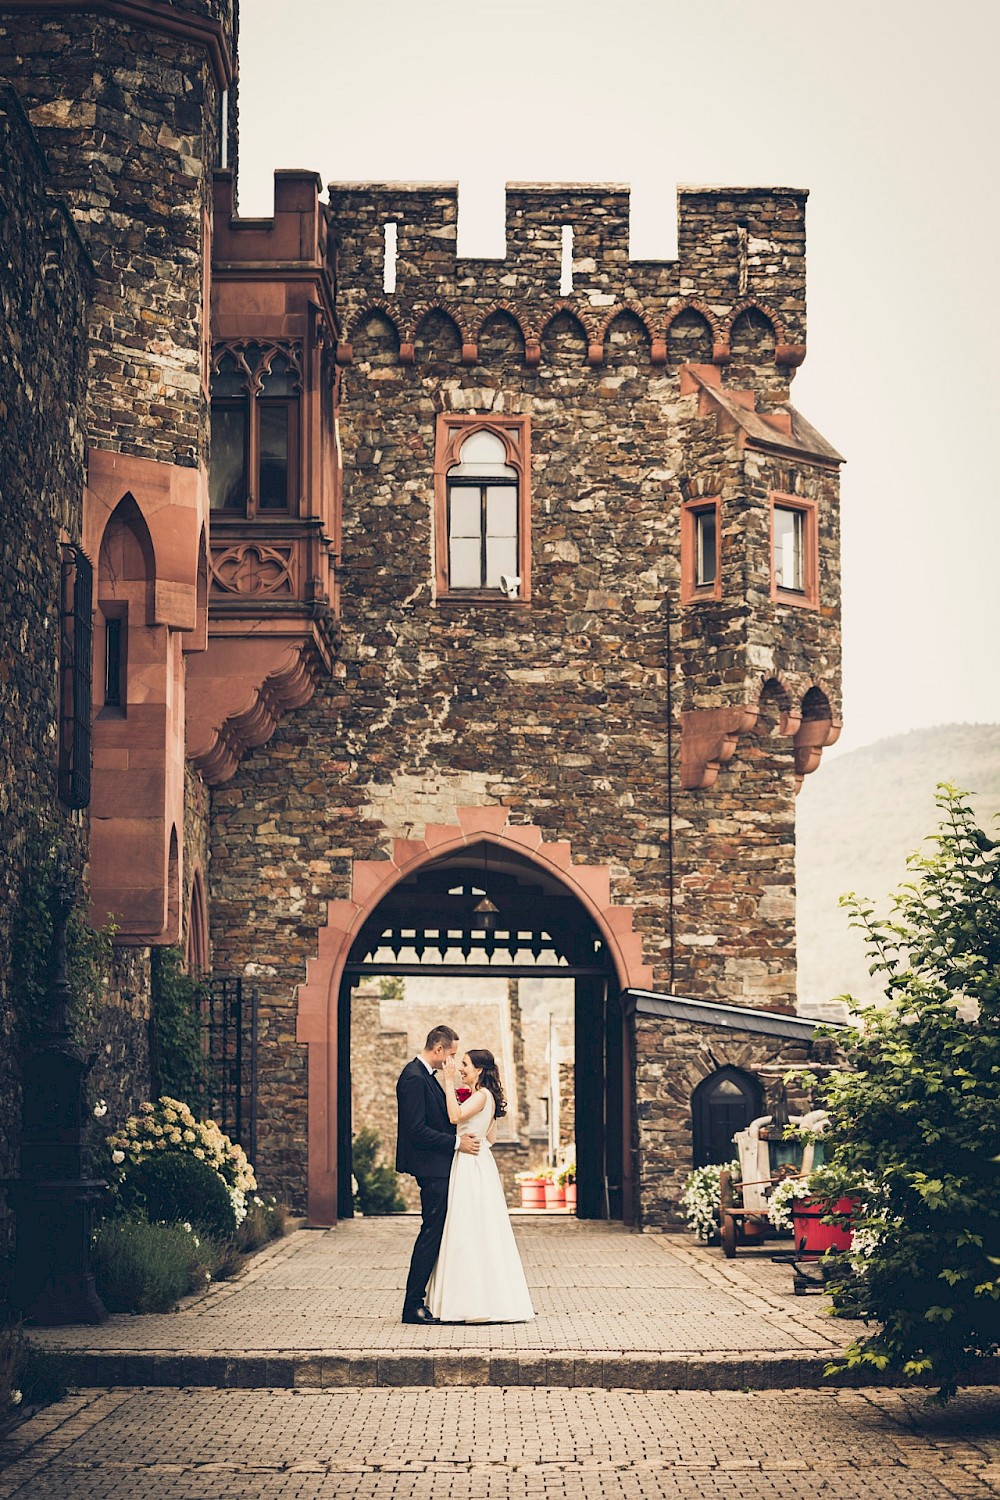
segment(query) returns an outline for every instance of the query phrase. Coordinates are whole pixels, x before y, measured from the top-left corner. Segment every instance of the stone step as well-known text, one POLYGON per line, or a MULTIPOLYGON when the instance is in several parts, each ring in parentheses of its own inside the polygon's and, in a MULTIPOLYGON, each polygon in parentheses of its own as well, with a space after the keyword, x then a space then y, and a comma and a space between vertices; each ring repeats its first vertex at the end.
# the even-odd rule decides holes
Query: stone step
MULTIPOLYGON (((128 1387, 135 1386, 297 1389, 395 1387, 443 1388, 465 1386, 671 1390, 730 1390, 817 1389, 835 1386, 911 1385, 915 1382, 867 1367, 830 1379, 823 1375, 828 1361, 837 1351, 676 1354, 665 1355, 564 1352, 513 1353, 436 1351, 365 1354, 330 1351, 258 1355, 247 1353, 38 1349, 39 1358, 64 1385, 76 1387, 128 1387)), ((961 1383, 969 1385, 1000 1385, 1000 1357, 973 1365, 961 1383)))

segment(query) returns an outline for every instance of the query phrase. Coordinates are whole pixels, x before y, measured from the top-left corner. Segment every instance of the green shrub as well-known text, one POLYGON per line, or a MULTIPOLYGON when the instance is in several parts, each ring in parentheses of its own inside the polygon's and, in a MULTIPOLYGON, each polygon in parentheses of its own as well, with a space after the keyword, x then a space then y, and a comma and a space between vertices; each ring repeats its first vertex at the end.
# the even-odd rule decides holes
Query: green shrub
POLYGON ((855 924, 865 932, 873 974, 880 974, 887 995, 883 1007, 867 1009, 856 1026, 836 1037, 851 1062, 851 1071, 833 1074, 819 1091, 831 1118, 824 1166, 810 1182, 828 1200, 851 1194, 856 1200, 849 1277, 836 1277, 831 1288, 836 1312, 878 1325, 850 1346, 831 1371, 864 1365, 937 1381, 941 1400, 953 1394, 971 1358, 994 1351, 1000 1342, 1000 849, 977 826, 965 795, 943 786, 937 799, 944 816, 935 852, 910 857, 911 880, 895 897, 890 918, 882 919, 855 897, 844 898, 855 924))
POLYGON ((251 1253, 261 1248, 273 1239, 283 1237, 287 1215, 283 1206, 278 1204, 274 1198, 262 1198, 255 1194, 248 1199, 246 1217, 237 1230, 236 1243, 239 1250, 246 1253, 251 1253))
POLYGON ((211 1281, 225 1281, 233 1279, 242 1271, 247 1258, 234 1239, 217 1239, 210 1236, 198 1236, 200 1262, 211 1281))
POLYGON ((96 1234, 93 1249, 93 1269, 99 1294, 109 1311, 135 1313, 175 1311, 181 1297, 204 1287, 210 1277, 204 1263, 199 1237, 179 1224, 150 1223, 143 1215, 134 1213, 103 1221, 96 1234))
POLYGON ((236 1217, 229 1191, 217 1172, 206 1163, 190 1155, 167 1150, 149 1156, 128 1167, 120 1195, 125 1208, 143 1208, 149 1220, 173 1224, 187 1222, 197 1226, 206 1234, 221 1240, 231 1239, 237 1233, 236 1217))
POLYGON ((365 1127, 353 1137, 352 1161, 353 1173, 357 1183, 358 1206, 364 1216, 375 1216, 404 1211, 407 1206, 399 1190, 397 1174, 392 1167, 378 1161, 381 1139, 371 1127, 365 1127))
POLYGON ((153 948, 151 962, 151 1065, 156 1086, 153 1093, 195 1102, 201 1099, 206 1081, 206 1069, 202 1043, 202 1024, 201 1013, 206 994, 205 982, 189 974, 183 969, 180 950, 175 948, 153 948))

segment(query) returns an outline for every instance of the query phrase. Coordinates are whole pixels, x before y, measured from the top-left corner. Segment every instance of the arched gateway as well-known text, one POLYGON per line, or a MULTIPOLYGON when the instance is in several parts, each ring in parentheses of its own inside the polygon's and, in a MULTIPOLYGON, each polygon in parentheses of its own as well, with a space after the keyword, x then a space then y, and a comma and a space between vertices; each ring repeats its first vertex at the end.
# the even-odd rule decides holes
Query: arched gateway
POLYGON ((572 977, 575 985, 578 1193, 580 1216, 633 1218, 632 1133, 632 1077, 626 1019, 618 999, 624 988, 649 988, 653 971, 643 963, 641 936, 633 931, 631 908, 611 905, 608 867, 573 863, 569 843, 546 842, 541 828, 510 825, 506 808, 459 809, 456 825, 428 825, 422 840, 395 840, 390 860, 354 862, 351 900, 329 903, 327 925, 298 997, 297 1036, 308 1048, 308 1203, 310 1223, 332 1225, 349 1204, 350 1140, 349 1046, 351 989, 365 973, 413 972, 417 964, 433 975, 572 977), (496 915, 475 912, 485 893, 497 908, 496 915), (405 957, 403 962, 386 960, 386 952, 405 957), (444 961, 457 949, 461 963, 444 961))

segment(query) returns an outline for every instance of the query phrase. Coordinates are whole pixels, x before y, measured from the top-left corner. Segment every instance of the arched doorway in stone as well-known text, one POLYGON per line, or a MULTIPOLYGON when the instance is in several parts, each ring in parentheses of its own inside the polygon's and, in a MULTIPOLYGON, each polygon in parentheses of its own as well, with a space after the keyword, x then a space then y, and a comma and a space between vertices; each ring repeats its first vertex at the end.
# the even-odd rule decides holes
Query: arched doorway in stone
POLYGON ((391 860, 353 862, 352 900, 329 903, 328 924, 320 933, 320 950, 299 993, 297 1038, 308 1045, 309 1115, 309 1221, 328 1225, 350 1212, 351 1112, 350 1047, 351 993, 362 977, 416 971, 429 974, 564 975, 574 985, 577 1180, 579 1216, 634 1219, 632 1144, 634 1064, 628 1023, 618 1000, 622 989, 649 987, 653 973, 643 962, 641 938, 632 928, 632 909, 611 905, 608 867, 574 863, 568 843, 549 843, 536 826, 509 826, 506 809, 459 809, 459 824, 428 826, 423 840, 395 840, 391 860), (485 869, 500 912, 492 929, 470 914, 482 893, 485 869), (453 934, 441 955, 438 934, 453 934))

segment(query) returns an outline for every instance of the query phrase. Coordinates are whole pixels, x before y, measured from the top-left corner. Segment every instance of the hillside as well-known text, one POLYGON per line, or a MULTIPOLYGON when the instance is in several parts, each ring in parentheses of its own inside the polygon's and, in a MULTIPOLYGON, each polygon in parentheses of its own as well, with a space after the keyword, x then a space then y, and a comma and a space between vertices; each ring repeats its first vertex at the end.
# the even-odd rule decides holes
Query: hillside
POLYGON ((938 826, 934 797, 936 783, 947 780, 975 794, 973 806, 983 827, 1000 811, 1000 725, 950 725, 908 732, 825 761, 816 773, 806 778, 798 799, 797 850, 799 977, 799 1008, 810 1014, 844 992, 865 1003, 879 999, 880 989, 868 974, 861 935, 848 927, 847 914, 837 905, 840 894, 852 890, 870 898, 881 911, 905 874, 905 858, 938 826))

